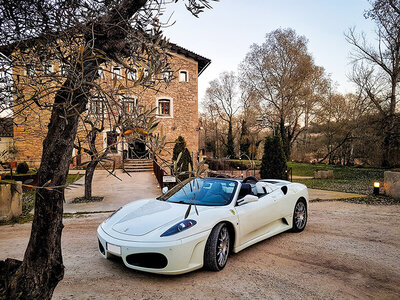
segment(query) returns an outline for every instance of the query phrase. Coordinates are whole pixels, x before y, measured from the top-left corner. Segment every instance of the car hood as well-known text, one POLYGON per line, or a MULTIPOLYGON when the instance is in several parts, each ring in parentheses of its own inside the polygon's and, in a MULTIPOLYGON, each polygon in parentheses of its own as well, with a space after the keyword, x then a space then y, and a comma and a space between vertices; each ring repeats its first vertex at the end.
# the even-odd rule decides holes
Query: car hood
MULTIPOLYGON (((181 220, 183 220, 188 207, 188 205, 167 202, 154 199, 143 200, 135 201, 123 207, 116 213, 103 223, 103 229, 107 232, 113 231, 123 235, 138 236, 142 236, 164 226, 169 228, 168 225, 172 226, 181 220)), ((204 206, 198 210, 205 210, 204 206)))

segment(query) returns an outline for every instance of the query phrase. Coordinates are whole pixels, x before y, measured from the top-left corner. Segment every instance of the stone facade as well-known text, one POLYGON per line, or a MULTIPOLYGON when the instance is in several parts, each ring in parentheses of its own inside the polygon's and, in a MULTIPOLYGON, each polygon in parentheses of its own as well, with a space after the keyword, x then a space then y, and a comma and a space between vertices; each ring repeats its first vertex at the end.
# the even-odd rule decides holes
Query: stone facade
POLYGON ((400 172, 386 171, 384 173, 384 186, 385 194, 390 196, 396 199, 400 199, 400 172))
MULTIPOLYGON (((181 47, 184 51, 172 52, 169 63, 172 71, 172 78, 168 84, 164 83, 157 86, 157 90, 140 87, 134 87, 130 90, 125 90, 127 96, 132 96, 137 99, 137 107, 156 108, 158 99, 169 99, 171 107, 170 116, 161 116, 157 110, 156 117, 159 123, 156 133, 166 136, 166 142, 172 142, 180 135, 185 138, 188 148, 195 158, 199 150, 198 140, 198 74, 205 69, 209 61, 181 47), (187 82, 179 80, 180 71, 185 71, 188 78, 187 82), (203 60, 197 60, 198 56, 203 60)), ((38 166, 40 162, 43 141, 46 135, 50 111, 37 109, 32 106, 22 114, 15 114, 14 143, 18 153, 16 157, 17 161, 26 161, 31 166, 38 166)), ((102 85, 109 86, 115 85, 113 78, 113 66, 108 66, 104 73, 104 78, 100 79, 102 85)), ((127 143, 122 142, 117 145, 117 153, 110 153, 109 156, 119 164, 122 160, 123 150, 127 150, 127 143)), ((107 133, 113 125, 110 123, 103 132, 98 134, 96 143, 99 149, 103 149, 106 144, 107 133)), ((117 77, 120 84, 130 85, 126 78, 129 74, 121 67, 121 77, 117 77)), ((173 144, 168 144, 167 149, 160 155, 166 159, 171 159, 173 144)), ((78 137, 84 140, 87 133, 83 124, 79 124, 78 137)), ((59 66, 53 65, 53 72, 60 72, 59 66)), ((87 160, 88 156, 82 155, 81 161, 87 160)), ((124 96, 124 90, 119 96, 124 96)))

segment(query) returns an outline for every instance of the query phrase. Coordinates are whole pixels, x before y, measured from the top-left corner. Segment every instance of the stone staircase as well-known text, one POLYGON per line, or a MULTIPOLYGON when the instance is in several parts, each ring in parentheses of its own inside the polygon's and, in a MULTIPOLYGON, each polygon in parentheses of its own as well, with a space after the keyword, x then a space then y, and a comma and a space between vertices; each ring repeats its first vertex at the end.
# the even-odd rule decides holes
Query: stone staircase
POLYGON ((153 161, 150 159, 128 159, 124 161, 124 169, 128 172, 153 172, 153 161))

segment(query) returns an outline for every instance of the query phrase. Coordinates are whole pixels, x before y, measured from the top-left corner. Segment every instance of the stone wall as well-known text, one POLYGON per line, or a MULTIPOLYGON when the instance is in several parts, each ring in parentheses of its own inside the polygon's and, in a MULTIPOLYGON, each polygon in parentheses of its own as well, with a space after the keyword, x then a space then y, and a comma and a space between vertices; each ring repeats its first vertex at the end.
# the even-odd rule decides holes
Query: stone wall
MULTIPOLYGON (((198 65, 196 61, 179 54, 172 53, 170 61, 170 65, 173 72, 173 78, 168 85, 164 83, 157 87, 157 90, 151 89, 145 89, 141 87, 132 87, 132 93, 128 92, 129 81, 123 78, 119 79, 118 82, 126 86, 126 94, 131 94, 138 98, 138 105, 148 108, 152 108, 156 107, 157 99, 162 98, 166 98, 172 100, 172 117, 157 117, 159 124, 158 128, 156 132, 166 136, 166 142, 173 142, 180 135, 185 138, 189 151, 196 157, 198 150, 198 65), (188 82, 179 82, 179 70, 184 70, 188 72, 189 78, 188 82)), ((43 109, 37 109, 34 104, 22 114, 16 114, 15 119, 16 126, 14 126, 14 141, 18 153, 16 157, 16 161, 25 161, 31 166, 39 166, 42 150, 42 144, 47 132, 47 126, 50 116, 50 111, 43 109)), ((101 81, 101 85, 110 87, 115 86, 110 73, 110 65, 109 72, 105 72, 105 77, 101 81)), ((96 143, 98 151, 103 149, 105 135, 99 132, 96 143)), ((168 144, 167 149, 160 155, 166 159, 170 159, 172 155, 173 144, 168 144)), ((87 133, 84 124, 81 123, 78 130, 78 135, 83 142, 87 133)), ((89 155, 82 155, 82 162, 89 159, 89 155)), ((112 126, 112 122, 110 122, 104 131, 109 131, 112 126)), ((117 155, 122 156, 122 146, 119 146, 119 152, 117 155)), ((54 71, 59 72, 58 66, 54 66, 54 71)), ((120 159, 116 158, 114 159, 120 162, 120 159)))
POLYGON ((389 196, 392 196, 393 198, 400 199, 400 172, 385 171, 384 174, 384 186, 385 194, 389 196))
POLYGON ((22 182, 17 182, 14 184, 0 184, 0 220, 9 220, 14 217, 18 217, 22 212, 22 182))

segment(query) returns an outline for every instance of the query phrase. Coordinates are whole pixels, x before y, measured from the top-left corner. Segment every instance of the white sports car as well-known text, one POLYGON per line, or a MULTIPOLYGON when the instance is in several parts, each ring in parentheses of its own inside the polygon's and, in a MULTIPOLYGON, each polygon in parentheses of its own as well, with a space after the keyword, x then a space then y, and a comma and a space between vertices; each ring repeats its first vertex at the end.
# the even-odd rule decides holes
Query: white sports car
POLYGON ((216 271, 223 269, 226 264, 231 251, 236 253, 253 244, 290 229, 296 232, 304 230, 307 221, 308 195, 307 187, 301 184, 280 180, 258 180, 252 176, 243 180, 222 178, 191 178, 179 184, 158 198, 140 200, 129 203, 114 213, 97 228, 99 251, 105 259, 113 255, 121 257, 127 267, 143 271, 164 274, 180 274, 204 267, 216 271))

